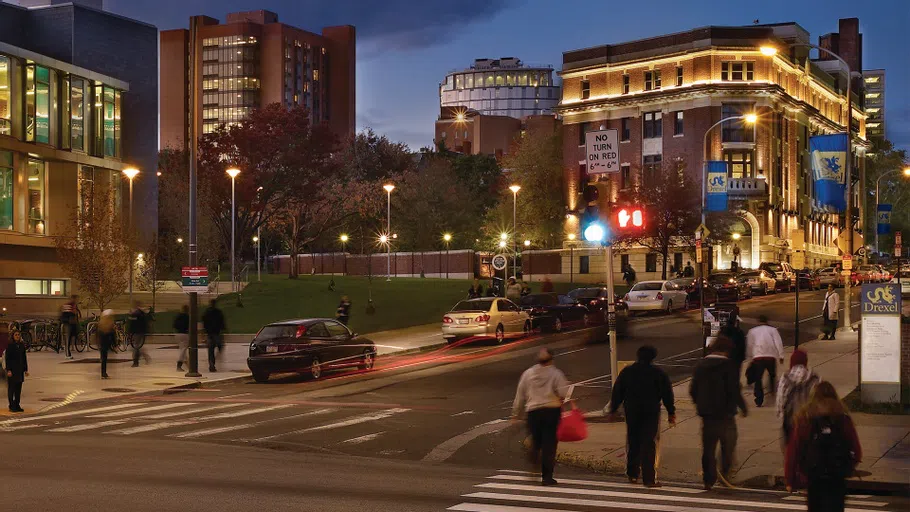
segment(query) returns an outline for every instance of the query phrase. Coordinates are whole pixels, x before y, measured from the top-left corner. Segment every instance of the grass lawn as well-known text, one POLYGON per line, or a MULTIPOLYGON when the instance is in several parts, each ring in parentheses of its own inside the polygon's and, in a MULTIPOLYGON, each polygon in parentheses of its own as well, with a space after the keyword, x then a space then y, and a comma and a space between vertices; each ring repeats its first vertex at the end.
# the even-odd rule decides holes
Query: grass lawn
MULTIPOLYGON (((242 294, 243 307, 239 307, 237 294, 223 295, 218 301, 225 314, 229 333, 256 333, 264 324, 285 319, 316 317, 334 317, 336 308, 342 295, 347 295, 352 302, 350 328, 362 334, 440 322, 444 314, 458 301, 466 297, 471 281, 454 279, 427 279, 398 277, 387 283, 383 277, 374 277, 372 281, 372 299, 376 310, 373 315, 367 315, 366 310, 370 294, 370 283, 367 278, 356 276, 301 276, 295 280, 288 279, 286 275, 269 275, 262 276, 262 282, 251 282, 242 294), (335 291, 329 291, 329 282, 335 280, 335 291)), ((173 312, 156 313, 154 333, 172 332, 173 312)), ((555 292, 563 293, 580 285, 567 283, 554 283, 555 292)), ((532 284, 532 291, 539 291, 541 284, 536 282, 532 284)), ((625 287, 617 286, 617 293, 624 293, 625 287)), ((207 304, 200 304, 203 311, 207 304)))

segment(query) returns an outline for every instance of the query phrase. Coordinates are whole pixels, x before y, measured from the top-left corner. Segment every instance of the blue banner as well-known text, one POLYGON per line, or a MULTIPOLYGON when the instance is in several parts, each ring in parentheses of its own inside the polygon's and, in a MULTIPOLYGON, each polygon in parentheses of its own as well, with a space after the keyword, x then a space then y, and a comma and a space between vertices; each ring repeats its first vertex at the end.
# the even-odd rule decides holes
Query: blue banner
POLYGON ((707 184, 706 211, 726 211, 728 208, 727 202, 728 198, 727 193, 727 162, 723 161, 709 161, 707 164, 707 184))
POLYGON ((827 206, 831 210, 841 212, 846 209, 845 187, 846 181, 845 167, 847 159, 847 134, 825 135, 810 137, 809 143, 811 158, 811 166, 815 182, 817 200, 823 206, 827 206))
POLYGON ((888 204, 879 204, 877 208, 877 234, 890 234, 892 205, 888 204))

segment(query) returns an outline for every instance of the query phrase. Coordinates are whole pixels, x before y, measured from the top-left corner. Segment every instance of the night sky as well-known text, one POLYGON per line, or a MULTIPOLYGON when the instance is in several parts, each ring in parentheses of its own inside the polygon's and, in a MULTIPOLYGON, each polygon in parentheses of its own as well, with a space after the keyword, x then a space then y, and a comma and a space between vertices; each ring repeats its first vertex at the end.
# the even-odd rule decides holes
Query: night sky
POLYGON ((275 11, 282 22, 316 32, 326 25, 353 24, 358 30, 357 98, 358 128, 370 127, 415 149, 432 144, 433 124, 438 114, 438 85, 449 70, 468 67, 475 58, 513 56, 535 64, 550 64, 559 70, 563 51, 650 37, 710 25, 747 25, 758 19, 762 24, 795 21, 810 32, 813 44, 819 35, 838 30, 838 18, 859 16, 864 40, 864 67, 886 69, 886 135, 898 146, 910 150, 910 45, 906 36, 910 23, 910 0, 831 0, 804 2, 789 0, 765 0, 753 3, 736 0, 686 0, 614 1, 432 0, 104 0, 108 10, 167 29, 187 27, 190 15, 204 14, 223 20, 228 12, 259 9, 275 11))

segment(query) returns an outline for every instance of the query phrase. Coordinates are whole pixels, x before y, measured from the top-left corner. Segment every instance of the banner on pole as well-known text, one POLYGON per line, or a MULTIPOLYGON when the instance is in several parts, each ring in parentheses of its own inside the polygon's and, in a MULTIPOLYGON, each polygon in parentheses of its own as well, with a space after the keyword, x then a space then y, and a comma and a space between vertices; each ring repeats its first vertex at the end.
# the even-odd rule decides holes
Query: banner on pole
POLYGON ((877 234, 889 234, 890 232, 891 222, 892 204, 878 204, 877 211, 877 234))
POLYGON ((707 186, 706 211, 716 212, 717 211, 725 211, 728 209, 727 202, 727 162, 723 161, 709 161, 707 164, 707 186))
POLYGON ((817 200, 822 206, 826 206, 835 211, 840 212, 846 210, 845 188, 848 141, 846 132, 841 134, 825 135, 810 137, 809 143, 811 156, 811 165, 815 182, 817 200))

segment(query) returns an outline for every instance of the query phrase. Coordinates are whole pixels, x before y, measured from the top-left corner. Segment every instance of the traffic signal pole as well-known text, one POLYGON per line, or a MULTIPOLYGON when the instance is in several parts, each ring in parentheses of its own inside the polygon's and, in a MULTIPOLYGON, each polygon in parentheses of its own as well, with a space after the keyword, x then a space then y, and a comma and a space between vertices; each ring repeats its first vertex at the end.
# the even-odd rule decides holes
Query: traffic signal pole
POLYGON ((608 331, 610 347, 610 362, 611 390, 618 376, 617 338, 616 329, 616 309, 613 276, 613 250, 612 246, 609 242, 605 244, 606 270, 606 277, 608 297, 608 331))

